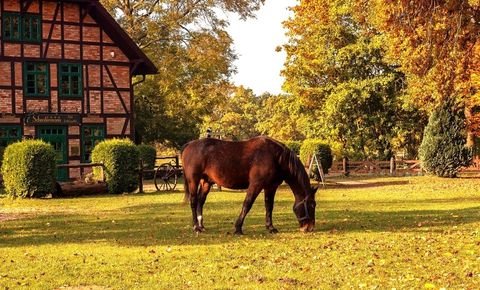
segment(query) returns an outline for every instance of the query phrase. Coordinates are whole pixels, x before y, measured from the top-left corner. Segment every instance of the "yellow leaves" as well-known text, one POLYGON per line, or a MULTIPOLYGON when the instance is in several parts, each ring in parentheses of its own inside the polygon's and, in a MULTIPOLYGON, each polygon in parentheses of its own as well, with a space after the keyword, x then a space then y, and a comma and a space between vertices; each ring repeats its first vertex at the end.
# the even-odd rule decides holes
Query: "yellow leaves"
POLYGON ((436 288, 435 284, 431 283, 425 283, 424 285, 424 289, 436 289, 436 288))

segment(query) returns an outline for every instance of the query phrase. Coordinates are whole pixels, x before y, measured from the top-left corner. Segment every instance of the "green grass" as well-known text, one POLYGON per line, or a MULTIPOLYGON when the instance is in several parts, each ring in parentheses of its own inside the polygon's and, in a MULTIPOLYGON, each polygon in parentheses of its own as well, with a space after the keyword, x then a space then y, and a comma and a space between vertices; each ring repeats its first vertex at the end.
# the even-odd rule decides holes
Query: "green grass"
POLYGON ((314 234, 300 234, 292 209, 293 196, 288 188, 282 187, 277 194, 274 212, 274 223, 281 233, 274 235, 268 234, 264 227, 263 195, 259 196, 244 225, 245 236, 232 236, 234 222, 240 210, 244 196, 243 192, 213 191, 208 198, 204 213, 207 232, 196 236, 191 229, 191 214, 189 206, 181 203, 183 193, 157 193, 60 199, 20 200, 0 199, 0 289, 44 289, 88 287, 119 289, 308 289, 350 288, 385 289, 425 288, 476 289, 480 283, 480 179, 442 179, 430 177, 403 177, 399 178, 339 179, 342 184, 329 184, 328 188, 319 190, 317 198, 317 225, 314 234))

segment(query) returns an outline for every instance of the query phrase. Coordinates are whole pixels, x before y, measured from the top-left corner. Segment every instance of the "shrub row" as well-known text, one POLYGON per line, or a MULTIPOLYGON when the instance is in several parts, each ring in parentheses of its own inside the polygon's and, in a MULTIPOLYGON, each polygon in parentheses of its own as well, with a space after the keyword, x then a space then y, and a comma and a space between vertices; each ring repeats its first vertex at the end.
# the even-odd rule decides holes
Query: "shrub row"
MULTIPOLYGON (((147 145, 142 145, 136 146, 130 139, 109 139, 97 144, 92 152, 92 162, 99 163, 103 163, 105 168, 105 177, 108 187, 109 194, 117 194, 125 192, 131 192, 138 188, 138 170, 141 159, 150 169, 154 167, 156 154, 155 148, 147 145)), ((100 168, 94 168, 94 174, 95 178, 100 179, 100 168)))
POLYGON ((8 196, 13 197, 42 197, 54 190, 56 165, 55 161, 56 155, 53 147, 49 144, 40 140, 26 140, 14 143, 10 145, 5 149, 1 168, 5 190, 8 196))
MULTIPOLYGON (((11 197, 42 197, 49 193, 53 193, 55 189, 56 159, 55 151, 51 145, 41 140, 24 140, 10 145, 5 149, 1 170, 7 195, 11 197)), ((133 142, 127 139, 110 139, 99 143, 94 149, 92 153, 92 162, 97 163, 103 163, 105 167, 105 177, 107 184, 109 193, 115 194, 134 191, 138 186, 138 172, 139 160, 143 161, 147 168, 153 168, 155 163, 156 152, 154 147, 146 145, 135 146, 133 142)), ((94 176, 99 180, 101 173, 99 167, 94 167, 94 176)))

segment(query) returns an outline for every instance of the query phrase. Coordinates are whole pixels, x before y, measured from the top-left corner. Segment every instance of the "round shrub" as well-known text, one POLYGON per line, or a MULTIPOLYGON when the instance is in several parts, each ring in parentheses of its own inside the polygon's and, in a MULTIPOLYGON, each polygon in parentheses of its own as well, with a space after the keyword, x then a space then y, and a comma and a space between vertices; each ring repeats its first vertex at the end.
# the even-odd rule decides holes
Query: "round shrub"
POLYGON ((1 168, 5 190, 8 196, 15 197, 42 197, 54 191, 56 164, 56 155, 53 147, 49 144, 41 140, 25 140, 8 145, 4 152, 2 166, 1 168))
POLYGON ((466 130, 464 110, 453 101, 450 100, 443 103, 433 112, 425 129, 423 139, 419 149, 419 156, 422 163, 422 167, 429 173, 442 177, 455 177, 461 167, 469 165, 472 159, 472 149, 466 147, 466 130))
MULTIPOLYGON (((300 158, 305 165, 308 166, 307 162, 309 162, 311 157, 316 154, 318 159, 322 166, 324 174, 327 174, 329 169, 332 165, 333 160, 332 151, 329 145, 322 142, 322 141, 314 139, 309 139, 304 141, 300 149, 300 158)), ((312 168, 315 179, 319 179, 317 167, 316 165, 312 168)))
MULTIPOLYGON (((96 145, 92 152, 92 163, 103 163, 105 167, 105 177, 107 184, 109 193, 116 194, 134 191, 138 186, 138 176, 139 154, 136 146, 130 139, 110 139, 109 140, 105 140, 96 145)), ((100 168, 96 167, 94 170, 94 175, 98 180, 100 177, 100 168)))
POLYGON ((137 148, 139 153, 139 157, 140 161, 142 161, 145 169, 154 169, 156 156, 156 151, 155 147, 149 145, 141 144, 136 146, 138 147, 137 148))
POLYGON ((291 141, 287 141, 283 142, 285 146, 295 153, 295 154, 299 155, 300 153, 300 147, 301 149, 302 142, 298 141, 294 141, 290 140, 291 141))

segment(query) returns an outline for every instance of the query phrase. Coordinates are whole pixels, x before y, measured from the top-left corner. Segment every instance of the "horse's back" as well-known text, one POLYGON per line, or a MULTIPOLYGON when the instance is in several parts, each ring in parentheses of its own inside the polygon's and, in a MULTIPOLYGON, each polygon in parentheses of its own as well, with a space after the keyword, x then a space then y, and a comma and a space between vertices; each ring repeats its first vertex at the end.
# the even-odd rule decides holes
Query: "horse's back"
POLYGON ((210 181, 229 188, 244 188, 248 186, 252 172, 258 175, 274 174, 277 168, 276 164, 279 151, 279 143, 267 137, 256 137, 245 141, 225 141, 212 138, 201 139, 190 142, 184 149, 182 153, 182 158, 185 176, 187 178, 208 178, 210 181))

